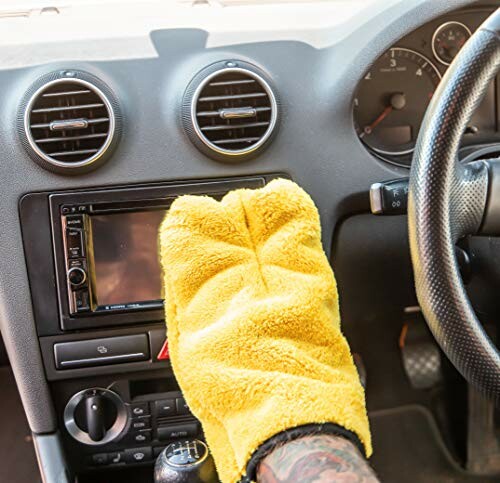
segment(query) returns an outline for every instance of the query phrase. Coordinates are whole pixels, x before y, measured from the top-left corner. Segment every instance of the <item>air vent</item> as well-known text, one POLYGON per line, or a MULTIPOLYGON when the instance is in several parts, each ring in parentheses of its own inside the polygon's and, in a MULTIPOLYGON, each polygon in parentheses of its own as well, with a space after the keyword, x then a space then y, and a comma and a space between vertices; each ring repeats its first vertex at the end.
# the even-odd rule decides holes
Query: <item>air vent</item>
POLYGON ((47 78, 41 79, 31 91, 28 101, 22 110, 23 121, 22 138, 26 147, 34 159, 47 169, 63 172, 79 172, 95 167, 103 161, 110 148, 117 139, 119 119, 117 103, 110 91, 102 82, 86 73, 70 71, 52 74, 47 78))
POLYGON ((187 90, 183 105, 183 120, 188 133, 198 147, 210 155, 214 155, 219 159, 233 159, 255 153, 267 143, 273 133, 277 123, 278 105, 275 94, 262 74, 257 71, 255 67, 243 62, 228 61, 213 65, 198 75, 187 90))

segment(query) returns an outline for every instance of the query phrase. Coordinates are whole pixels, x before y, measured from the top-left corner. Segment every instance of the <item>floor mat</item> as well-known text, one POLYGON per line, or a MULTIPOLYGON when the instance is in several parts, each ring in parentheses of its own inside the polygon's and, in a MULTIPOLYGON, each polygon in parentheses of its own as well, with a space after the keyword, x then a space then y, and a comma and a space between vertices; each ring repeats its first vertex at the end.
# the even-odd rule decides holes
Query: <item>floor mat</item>
POLYGON ((373 439, 374 453, 371 462, 382 483, 427 483, 431 482, 442 483, 485 483, 500 482, 500 477, 490 478, 482 476, 471 476, 460 468, 452 459, 443 443, 432 415, 428 410, 420 406, 407 406, 399 408, 372 412, 370 416, 373 439))
POLYGON ((9 367, 1 367, 0 372, 1 403, 0 424, 0 452, 1 456, 0 473, 0 483, 36 483, 41 481, 36 460, 35 452, 31 438, 31 433, 26 419, 12 372, 9 367))

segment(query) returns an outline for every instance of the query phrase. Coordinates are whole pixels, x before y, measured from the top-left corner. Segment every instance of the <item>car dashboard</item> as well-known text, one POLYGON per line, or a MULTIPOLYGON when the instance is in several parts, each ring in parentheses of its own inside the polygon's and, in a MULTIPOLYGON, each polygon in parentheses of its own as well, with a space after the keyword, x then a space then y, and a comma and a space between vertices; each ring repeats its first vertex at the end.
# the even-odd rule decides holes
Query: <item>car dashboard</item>
MULTIPOLYGON (((233 188, 259 188, 278 176, 293 179, 312 195, 321 216, 323 244, 338 279, 344 330, 355 351, 366 350, 376 362, 377 344, 367 350, 366 329, 373 330, 375 322, 416 306, 404 217, 375 217, 370 214, 368 191, 372 183, 409 176, 412 153, 427 106, 459 48, 497 6, 495 2, 398 0, 357 2, 348 1, 215 6, 207 2, 136 2, 64 5, 0 13, 0 160, 1 197, 0 318, 2 333, 47 482, 63 469, 72 477, 128 468, 147 472, 160 449, 182 437, 202 436, 201 427, 184 402, 168 361, 160 273, 157 258, 157 229, 172 200, 185 193, 220 197, 233 188), (104 434, 92 433, 80 406, 86 397, 101 397, 109 409, 104 434)), ((499 156, 499 80, 494 81, 463 136, 460 158, 464 161, 499 156)), ((371 395, 368 385, 368 407, 375 410, 393 404, 389 393, 371 395)), ((481 307, 488 312, 491 301, 480 298, 481 307)))

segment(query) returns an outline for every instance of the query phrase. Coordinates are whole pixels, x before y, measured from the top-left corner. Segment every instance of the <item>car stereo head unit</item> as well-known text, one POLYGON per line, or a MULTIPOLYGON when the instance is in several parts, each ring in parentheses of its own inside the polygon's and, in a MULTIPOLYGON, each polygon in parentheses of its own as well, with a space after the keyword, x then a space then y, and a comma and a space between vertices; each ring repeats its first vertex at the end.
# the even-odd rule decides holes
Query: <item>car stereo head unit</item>
POLYGON ((62 329, 66 330, 163 320, 162 274, 159 259, 158 235, 159 227, 172 201, 181 194, 202 194, 219 198, 233 188, 260 188, 275 175, 208 182, 158 185, 142 187, 60 193, 50 195, 50 203, 56 273, 62 329))
POLYGON ((64 250, 67 274, 67 282, 69 309, 71 315, 86 313, 111 312, 122 312, 162 308, 161 277, 157 242, 159 226, 166 212, 166 207, 152 207, 136 205, 136 211, 121 211, 119 204, 102 207, 96 204, 63 205, 61 214, 64 250))

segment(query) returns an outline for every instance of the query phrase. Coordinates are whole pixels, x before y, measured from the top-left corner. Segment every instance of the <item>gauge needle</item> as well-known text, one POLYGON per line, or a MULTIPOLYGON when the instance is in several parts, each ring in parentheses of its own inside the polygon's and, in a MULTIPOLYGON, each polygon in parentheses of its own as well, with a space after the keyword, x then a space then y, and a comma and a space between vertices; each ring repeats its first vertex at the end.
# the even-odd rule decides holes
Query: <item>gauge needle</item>
POLYGON ((367 126, 363 129, 363 133, 361 133, 360 138, 364 137, 364 135, 368 135, 372 133, 373 129, 381 122, 391 113, 393 109, 393 105, 390 105, 385 108, 382 112, 371 124, 367 126))
POLYGON ((382 112, 371 124, 367 126, 363 129, 363 133, 361 133, 360 138, 364 138, 364 135, 368 135, 372 133, 376 126, 382 122, 393 110, 398 110, 403 109, 406 105, 406 99, 404 94, 400 93, 394 93, 390 99, 390 105, 385 108, 382 112))

